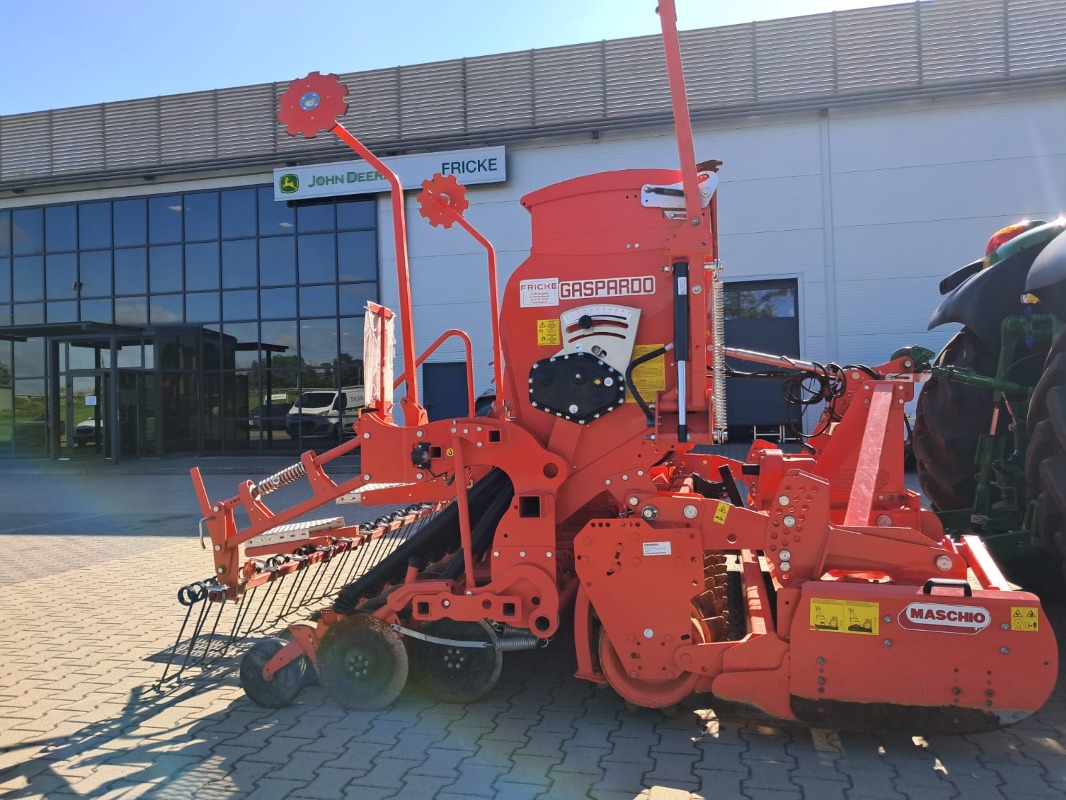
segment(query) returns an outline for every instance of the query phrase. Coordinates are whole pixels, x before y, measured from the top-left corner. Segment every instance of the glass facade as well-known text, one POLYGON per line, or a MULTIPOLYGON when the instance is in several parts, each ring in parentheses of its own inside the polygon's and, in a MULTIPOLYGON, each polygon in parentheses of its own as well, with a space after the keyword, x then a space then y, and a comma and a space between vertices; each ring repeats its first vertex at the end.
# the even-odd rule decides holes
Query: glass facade
POLYGON ((306 389, 336 389, 361 383, 363 308, 379 295, 375 198, 346 198, 296 207, 275 201, 270 185, 0 210, 0 455, 71 453, 76 445, 74 428, 100 415, 95 386, 79 393, 70 381, 111 367, 103 363, 137 339, 142 354, 137 364, 123 364, 123 371, 142 370, 141 418, 159 420, 161 429, 138 454, 324 446, 287 433, 283 414, 306 389), (75 326, 89 322, 113 328, 113 337, 74 337, 75 326))

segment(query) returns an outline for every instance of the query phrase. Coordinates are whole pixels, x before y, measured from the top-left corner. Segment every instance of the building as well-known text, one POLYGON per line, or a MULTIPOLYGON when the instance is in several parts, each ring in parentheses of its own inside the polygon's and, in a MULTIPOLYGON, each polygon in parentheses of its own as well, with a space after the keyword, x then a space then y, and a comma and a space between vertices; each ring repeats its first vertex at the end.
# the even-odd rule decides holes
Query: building
MULTIPOLYGON (((290 138, 276 125, 274 104, 284 85, 262 85, 0 117, 0 455, 134 457, 196 452, 254 452, 324 445, 286 432, 285 412, 304 390, 333 391, 361 380, 362 308, 368 298, 395 307, 397 294, 388 197, 334 137, 290 138), (296 174, 305 192, 287 191, 296 174)), ((820 361, 879 363, 901 345, 919 343, 936 350, 951 332, 925 330, 943 275, 976 256, 991 231, 1022 216, 1056 218, 1066 205, 1066 20, 1054 0, 929 0, 921 2, 691 31, 682 34, 698 159, 721 158, 720 229, 730 311, 727 332, 743 342, 820 361)), ((470 187, 468 218, 494 242, 504 280, 529 250, 529 225, 518 198, 548 183, 595 171, 677 164, 659 38, 651 36, 347 74, 350 108, 342 122, 381 155, 423 164, 451 169, 470 187)), ((448 327, 463 327, 474 337, 477 390, 488 388, 490 356, 484 254, 462 231, 430 228, 407 198, 418 351, 448 327)), ((446 345, 427 361, 421 380, 432 415, 450 414, 462 392, 462 350, 446 345)), ((778 424, 774 406, 762 417, 733 413, 737 425, 778 424)))

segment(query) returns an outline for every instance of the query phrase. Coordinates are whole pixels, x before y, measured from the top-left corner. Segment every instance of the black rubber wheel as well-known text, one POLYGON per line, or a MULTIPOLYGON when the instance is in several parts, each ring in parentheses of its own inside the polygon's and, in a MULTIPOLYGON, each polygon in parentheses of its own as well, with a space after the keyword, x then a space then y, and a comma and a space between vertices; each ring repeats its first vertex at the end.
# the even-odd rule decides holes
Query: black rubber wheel
POLYGON ((437 698, 445 702, 462 704, 472 702, 488 694, 496 685, 502 669, 503 653, 496 648, 497 638, 495 630, 486 622, 459 622, 447 618, 429 623, 422 628, 423 633, 442 638, 464 641, 488 642, 494 646, 487 648, 468 648, 438 644, 411 639, 411 672, 437 698))
POLYGON ((269 682, 262 675, 263 668, 287 643, 279 638, 268 638, 259 641, 245 653, 241 661, 239 671, 241 685, 249 699, 259 705, 271 708, 280 708, 289 704, 297 697, 304 685, 305 666, 303 658, 298 658, 278 671, 269 682))
POLYGON ((347 709, 358 711, 380 710, 391 704, 402 692, 408 676, 408 656, 401 636, 390 628, 388 624, 370 616, 356 614, 331 625, 320 641, 317 650, 317 667, 320 682, 330 696, 347 709))
MULTIPOLYGON (((952 510, 972 507, 976 490, 976 453, 980 435, 989 431, 993 408, 992 391, 933 376, 926 383, 919 397, 911 441, 918 477, 924 497, 934 510, 952 510)), ((999 351, 982 343, 971 330, 963 328, 948 342, 934 362, 937 366, 967 368, 984 375, 995 376, 998 365, 999 351)))
MULTIPOLYGON (((318 685, 319 682, 316 668, 313 661, 307 655, 300 657, 304 662, 305 669, 303 683, 303 687, 318 685)), ((292 640, 292 634, 287 628, 277 632, 277 638, 287 643, 292 640)))
POLYGON ((1066 332, 1056 342, 1049 353, 1044 371, 1031 398, 1027 423, 1029 442, 1026 458, 1026 477, 1030 498, 1036 501, 1036 532, 1042 545, 1061 563, 1066 557, 1066 332))

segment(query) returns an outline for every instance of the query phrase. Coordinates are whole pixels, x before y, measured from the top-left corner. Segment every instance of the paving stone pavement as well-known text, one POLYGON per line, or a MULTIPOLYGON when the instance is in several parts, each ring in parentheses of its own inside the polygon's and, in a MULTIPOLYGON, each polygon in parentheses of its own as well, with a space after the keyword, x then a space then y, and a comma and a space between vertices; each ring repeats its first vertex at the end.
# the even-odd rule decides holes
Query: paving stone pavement
MULTIPOLYGON (((0 538, 4 557, 0 582, 0 798, 144 797, 163 798, 570 798, 674 800, 681 798, 750 798, 754 800, 940 798, 976 800, 1066 797, 1066 684, 1061 680, 1050 702, 1035 717, 1002 732, 962 737, 851 734, 717 716, 700 696, 687 703, 672 719, 651 711, 630 712, 615 694, 575 679, 572 645, 562 638, 543 650, 506 654, 501 682, 485 699, 463 707, 438 702, 411 685, 391 708, 373 713, 349 713, 335 705, 318 685, 306 688, 293 706, 277 710, 259 708, 243 697, 232 661, 194 681, 154 691, 163 668, 157 656, 171 645, 181 619, 175 589, 210 570, 210 559, 189 532, 196 528, 194 510, 177 537, 128 533, 12 533, 0 513, 0 538)), ((161 495, 194 507, 187 479, 156 478, 161 495)), ((1048 609, 1061 640, 1066 642, 1066 607, 1048 609)), ((31 488, 21 489, 18 476, 7 476, 8 497, 27 497, 31 488)), ((147 498, 137 513, 154 514, 166 502, 147 498)))

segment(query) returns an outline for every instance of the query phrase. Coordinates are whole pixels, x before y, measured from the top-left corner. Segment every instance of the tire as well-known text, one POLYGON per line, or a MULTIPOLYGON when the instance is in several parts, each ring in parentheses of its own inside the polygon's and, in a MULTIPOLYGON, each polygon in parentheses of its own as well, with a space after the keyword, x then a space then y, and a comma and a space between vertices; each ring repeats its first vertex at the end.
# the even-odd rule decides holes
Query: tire
POLYGON ((259 641, 242 657, 239 669, 240 683, 249 699, 258 705, 270 708, 281 708, 291 703, 303 688, 305 671, 304 656, 292 661, 276 673, 271 681, 264 680, 262 673, 263 668, 287 643, 279 638, 268 638, 259 641))
MULTIPOLYGON (((932 377, 927 382, 918 399, 912 437, 912 448, 921 489, 926 499, 934 510, 942 511, 972 507, 976 490, 976 453, 980 436, 989 430, 993 408, 993 392, 939 377, 932 377)), ((997 372, 999 352, 980 341, 972 331, 964 327, 947 343, 934 362, 935 366, 965 368, 993 377, 997 372)))
POLYGON ((1059 567, 1060 586, 1063 579, 1061 567, 1066 555, 1066 332, 1059 337, 1049 352, 1044 371, 1036 387, 1030 402, 1027 424, 1029 443, 1026 455, 1026 479, 1030 498, 1036 502, 1036 540, 1054 557, 1059 567))

